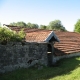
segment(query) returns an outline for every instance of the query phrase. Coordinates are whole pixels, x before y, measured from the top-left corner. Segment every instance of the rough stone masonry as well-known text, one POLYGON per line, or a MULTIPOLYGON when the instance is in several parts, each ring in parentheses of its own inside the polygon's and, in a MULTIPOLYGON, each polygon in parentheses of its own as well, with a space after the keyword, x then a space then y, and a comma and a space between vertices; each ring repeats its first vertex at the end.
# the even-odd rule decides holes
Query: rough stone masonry
POLYGON ((20 68, 27 68, 36 64, 40 64, 47 65, 47 44, 43 43, 35 43, 21 42, 10 42, 5 45, 0 44, 0 73, 2 73, 14 70, 20 68))

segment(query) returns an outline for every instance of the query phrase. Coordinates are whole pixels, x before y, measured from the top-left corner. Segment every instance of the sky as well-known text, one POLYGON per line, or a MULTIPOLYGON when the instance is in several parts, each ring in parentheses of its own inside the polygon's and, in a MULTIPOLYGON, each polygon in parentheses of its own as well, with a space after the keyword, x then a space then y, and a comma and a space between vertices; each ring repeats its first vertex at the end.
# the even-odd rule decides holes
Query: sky
POLYGON ((79 18, 80 20, 80 0, 0 0, 0 20, 1 24, 8 24, 14 22, 22 21, 26 23, 30 22, 33 23, 40 25, 42 24, 43 25, 48 25, 49 23, 50 22, 56 20, 60 20, 65 28, 69 31, 73 31, 74 30, 74 26, 76 23, 79 18))

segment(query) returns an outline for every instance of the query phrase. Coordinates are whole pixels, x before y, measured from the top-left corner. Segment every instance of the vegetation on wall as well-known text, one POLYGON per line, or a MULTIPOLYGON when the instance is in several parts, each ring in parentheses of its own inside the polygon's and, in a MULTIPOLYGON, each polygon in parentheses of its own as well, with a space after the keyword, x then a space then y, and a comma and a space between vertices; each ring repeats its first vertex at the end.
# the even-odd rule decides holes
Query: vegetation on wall
POLYGON ((0 43, 7 43, 9 41, 22 41, 24 39, 25 35, 25 34, 22 29, 21 31, 17 33, 7 28, 4 28, 0 27, 0 43))

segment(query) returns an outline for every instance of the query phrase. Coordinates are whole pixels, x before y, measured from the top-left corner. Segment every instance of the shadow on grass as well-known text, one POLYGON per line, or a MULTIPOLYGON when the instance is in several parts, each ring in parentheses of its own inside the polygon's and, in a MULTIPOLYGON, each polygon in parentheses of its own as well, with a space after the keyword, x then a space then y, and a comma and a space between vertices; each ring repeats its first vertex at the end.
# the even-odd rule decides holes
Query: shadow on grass
POLYGON ((51 78, 62 75, 69 74, 71 73, 71 71, 78 67, 79 67, 80 61, 80 57, 75 57, 73 58, 63 59, 58 62, 58 66, 56 67, 44 67, 43 69, 39 70, 38 70, 35 68, 24 69, 20 69, 15 71, 3 74, 0 75, 0 80, 49 80, 51 78))

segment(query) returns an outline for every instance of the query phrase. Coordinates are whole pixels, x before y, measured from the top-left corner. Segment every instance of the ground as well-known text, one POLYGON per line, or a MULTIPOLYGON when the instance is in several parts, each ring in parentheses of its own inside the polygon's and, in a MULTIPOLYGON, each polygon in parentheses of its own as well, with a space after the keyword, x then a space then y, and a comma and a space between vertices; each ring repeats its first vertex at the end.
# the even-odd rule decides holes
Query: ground
POLYGON ((6 73, 4 74, 0 74, 0 80, 80 80, 80 57, 75 57, 73 58, 63 59, 59 61, 57 66, 53 67, 44 67, 43 69, 39 70, 35 68, 23 69, 19 69, 15 71, 6 73))

